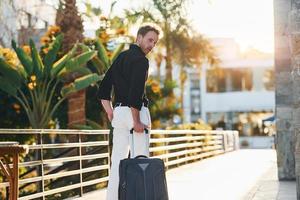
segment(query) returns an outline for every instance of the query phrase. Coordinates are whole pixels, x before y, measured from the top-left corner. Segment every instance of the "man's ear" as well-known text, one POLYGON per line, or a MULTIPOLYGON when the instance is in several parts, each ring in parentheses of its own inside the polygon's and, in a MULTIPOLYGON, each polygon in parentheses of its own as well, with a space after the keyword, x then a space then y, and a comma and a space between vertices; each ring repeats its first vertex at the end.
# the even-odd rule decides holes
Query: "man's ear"
POLYGON ((142 35, 139 34, 136 39, 136 43, 139 44, 140 43, 142 39, 142 35))

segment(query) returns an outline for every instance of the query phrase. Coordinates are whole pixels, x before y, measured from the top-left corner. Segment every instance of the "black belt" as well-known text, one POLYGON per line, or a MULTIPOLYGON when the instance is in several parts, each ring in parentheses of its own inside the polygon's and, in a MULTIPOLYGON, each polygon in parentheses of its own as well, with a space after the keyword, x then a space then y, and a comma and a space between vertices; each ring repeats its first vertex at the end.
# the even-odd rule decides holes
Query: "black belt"
POLYGON ((129 105, 125 103, 116 103, 114 107, 122 106, 126 107, 129 107, 129 105))
MULTIPOLYGON (((123 107, 130 107, 129 104, 125 103, 121 103, 119 102, 114 104, 116 105, 114 107, 122 106, 123 107)), ((145 107, 148 107, 148 103, 144 103, 144 101, 142 105, 145 107)))

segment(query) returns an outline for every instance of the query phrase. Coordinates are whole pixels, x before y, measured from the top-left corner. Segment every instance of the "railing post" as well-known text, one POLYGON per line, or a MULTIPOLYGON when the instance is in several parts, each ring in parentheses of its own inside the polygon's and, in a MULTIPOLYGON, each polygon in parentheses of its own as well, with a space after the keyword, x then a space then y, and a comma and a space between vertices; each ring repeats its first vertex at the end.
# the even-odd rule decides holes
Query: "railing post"
POLYGON ((14 154, 13 157, 13 171, 14 177, 12 177, 13 179, 13 184, 10 186, 13 187, 13 193, 9 194, 13 196, 12 200, 17 200, 19 196, 18 184, 19 176, 19 154, 14 154))
POLYGON ((223 140, 223 148, 225 154, 227 151, 227 136, 226 132, 222 132, 223 140))
POLYGON ((43 130, 42 128, 39 132, 38 136, 37 140, 38 138, 38 143, 41 147, 37 154, 38 160, 41 160, 41 166, 38 166, 38 170, 37 170, 40 177, 41 175, 41 184, 38 184, 40 188, 42 193, 43 193, 42 199, 45 200, 45 196, 44 194, 45 188, 44 177, 45 173, 44 175, 44 170, 43 153, 43 130))
POLYGON ((234 139, 235 143, 234 144, 234 150, 238 150, 239 148, 239 136, 238 131, 233 131, 234 139))
MULTIPOLYGON (((167 158, 164 158, 164 162, 167 163, 169 162, 169 157, 165 157, 167 158)), ((169 145, 169 141, 168 143, 167 141, 163 143, 163 146, 168 146, 169 145)), ((162 134, 161 133, 162 137, 157 137, 156 135, 156 138, 166 138, 166 135, 162 134)), ((165 150, 163 151, 165 155, 166 153, 168 155, 169 154, 169 150, 165 150)), ((170 169, 169 168, 169 166, 166 166, 166 170, 170 169)))
POLYGON ((83 185, 82 187, 83 181, 83 176, 82 172, 83 174, 82 168, 83 170, 82 163, 82 137, 81 139, 82 135, 79 131, 78 141, 79 143, 79 155, 80 159, 79 163, 80 173, 80 194, 79 194, 81 198, 83 195, 83 185))
MULTIPOLYGON (((108 168, 108 172, 107 170, 108 174, 109 177, 110 173, 110 166, 111 162, 110 164, 111 160, 110 162, 111 152, 110 143, 111 137, 110 139, 111 134, 110 133, 111 130, 109 130, 109 132, 106 137, 106 135, 104 135, 104 139, 108 141, 107 149, 108 151, 108 159, 107 157, 108 161, 108 165, 109 167, 108 168)), ((108 185, 108 182, 107 183, 108 185)))
MULTIPOLYGON (((186 158, 187 160, 188 154, 188 153, 185 154, 185 160, 186 158)), ((185 147, 186 153, 188 151, 188 147, 185 147)), ((188 161, 186 160, 185 163, 186 164, 188 164, 188 161)), ((187 137, 188 135, 186 132, 185 136, 187 137)), ((188 143, 188 140, 186 140, 186 143, 188 143)))

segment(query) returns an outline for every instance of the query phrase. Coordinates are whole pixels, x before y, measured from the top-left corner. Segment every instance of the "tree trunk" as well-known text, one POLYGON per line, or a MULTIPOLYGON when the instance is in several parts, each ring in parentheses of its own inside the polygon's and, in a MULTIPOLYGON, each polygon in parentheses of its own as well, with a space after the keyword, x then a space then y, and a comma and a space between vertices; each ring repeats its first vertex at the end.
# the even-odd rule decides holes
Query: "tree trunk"
POLYGON ((68 127, 70 128, 74 128, 73 124, 74 125, 77 124, 81 124, 81 125, 86 123, 85 103, 86 92, 85 90, 82 90, 78 92, 71 95, 68 99, 68 127))
POLYGON ((185 66, 181 65, 180 70, 180 102, 182 110, 182 113, 180 114, 181 120, 181 122, 184 122, 184 116, 183 112, 184 104, 183 100, 184 98, 184 88, 185 90, 184 86, 186 79, 187 78, 186 73, 183 68, 185 66))
MULTIPOLYGON (((82 20, 78 12, 76 5, 76 0, 62 0, 58 9, 56 17, 56 24, 60 27, 64 37, 62 46, 62 50, 64 54, 68 52, 73 47, 76 42, 82 42, 84 37, 83 36, 83 27, 82 20)), ((68 100, 68 128, 72 128, 73 125, 78 124, 86 124, 85 105, 85 90, 73 95, 68 100)), ((78 78, 77 76, 73 78, 78 78)))
POLYGON ((172 52, 171 47, 170 36, 169 32, 170 28, 168 23, 166 19, 165 26, 166 33, 165 31, 166 37, 165 35, 166 49, 166 79, 164 80, 168 81, 172 81, 173 80, 172 77, 172 52))

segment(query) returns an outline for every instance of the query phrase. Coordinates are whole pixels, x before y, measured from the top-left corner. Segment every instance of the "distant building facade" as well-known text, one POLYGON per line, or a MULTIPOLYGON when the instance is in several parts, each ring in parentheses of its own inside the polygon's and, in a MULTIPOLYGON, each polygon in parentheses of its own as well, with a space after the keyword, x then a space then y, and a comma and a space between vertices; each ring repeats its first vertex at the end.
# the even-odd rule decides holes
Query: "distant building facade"
POLYGON ((267 127, 263 120, 273 115, 275 104, 273 56, 253 50, 245 54, 240 55, 238 46, 233 39, 220 38, 218 39, 212 39, 212 44, 216 47, 218 55, 221 60, 220 68, 213 69, 207 65, 202 65, 201 70, 193 68, 189 69, 187 79, 185 86, 184 105, 184 116, 185 122, 192 122, 196 121, 200 118, 211 125, 215 128, 224 129, 235 129, 240 131, 244 135, 253 135, 272 134, 269 126, 267 127))

